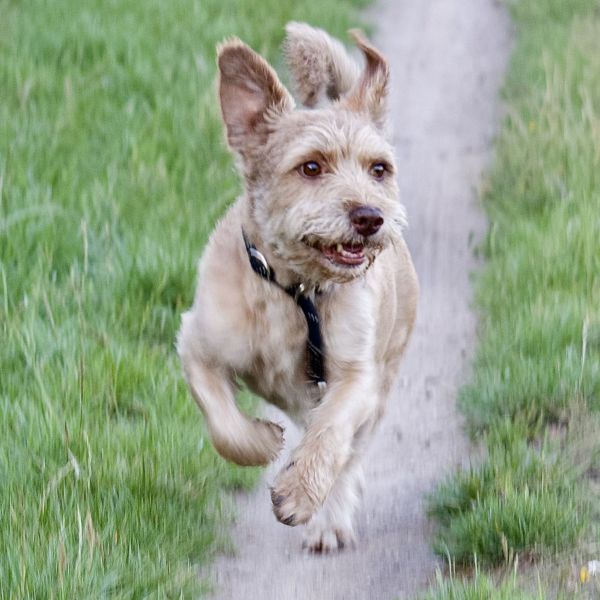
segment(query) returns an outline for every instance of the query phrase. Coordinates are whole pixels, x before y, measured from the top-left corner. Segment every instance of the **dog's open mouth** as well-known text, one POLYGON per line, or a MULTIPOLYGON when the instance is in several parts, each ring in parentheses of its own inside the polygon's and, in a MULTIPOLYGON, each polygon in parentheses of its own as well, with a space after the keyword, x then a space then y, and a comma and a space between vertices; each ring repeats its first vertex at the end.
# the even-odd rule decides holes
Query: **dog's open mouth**
POLYGON ((345 243, 347 244, 337 243, 339 244, 328 246, 321 246, 320 249, 323 255, 332 262, 339 265, 350 266, 357 266, 362 264, 366 259, 364 252, 364 246, 361 244, 351 243, 353 244, 345 243))

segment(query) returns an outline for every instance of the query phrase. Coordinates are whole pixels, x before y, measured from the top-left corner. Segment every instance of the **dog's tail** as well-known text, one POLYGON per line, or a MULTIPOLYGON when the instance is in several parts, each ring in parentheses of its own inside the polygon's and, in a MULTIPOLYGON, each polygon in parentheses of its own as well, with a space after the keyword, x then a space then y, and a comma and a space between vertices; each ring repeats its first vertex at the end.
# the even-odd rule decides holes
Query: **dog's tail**
POLYGON ((332 101, 337 100, 352 89, 360 77, 360 69, 358 65, 348 54, 341 42, 331 37, 324 31, 299 22, 289 22, 286 27, 287 36, 284 42, 284 52, 290 70, 295 82, 295 91, 301 103, 308 107, 314 107, 326 100, 332 101))
POLYGON ((195 343, 193 318, 189 312, 182 315, 182 326, 178 336, 177 349, 182 362, 186 379, 193 396, 205 417, 212 443, 219 454, 228 460, 243 466, 259 466, 266 465, 277 457, 283 445, 283 427, 273 422, 250 418, 239 409, 235 400, 234 387, 230 377, 219 368, 202 360, 195 343))

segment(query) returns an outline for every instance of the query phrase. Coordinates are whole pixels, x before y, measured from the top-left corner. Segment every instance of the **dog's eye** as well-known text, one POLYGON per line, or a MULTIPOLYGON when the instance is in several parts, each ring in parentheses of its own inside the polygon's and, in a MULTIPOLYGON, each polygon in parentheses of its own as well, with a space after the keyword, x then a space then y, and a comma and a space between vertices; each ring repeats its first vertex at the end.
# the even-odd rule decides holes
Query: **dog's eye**
POLYGON ((299 170, 301 174, 307 177, 315 177, 321 174, 322 170, 320 165, 315 161, 308 161, 300 166, 299 170))
POLYGON ((376 179, 382 179, 387 171, 387 166, 383 163, 375 163, 371 165, 371 166, 369 171, 370 175, 376 179))

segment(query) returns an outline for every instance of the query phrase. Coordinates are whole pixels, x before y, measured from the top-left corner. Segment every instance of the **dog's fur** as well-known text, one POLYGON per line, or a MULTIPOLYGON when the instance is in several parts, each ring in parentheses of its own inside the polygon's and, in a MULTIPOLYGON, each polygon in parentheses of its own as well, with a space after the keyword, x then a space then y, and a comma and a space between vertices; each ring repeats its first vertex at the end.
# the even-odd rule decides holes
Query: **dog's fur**
POLYGON ((177 345, 189 387, 205 417, 214 447, 223 457, 242 465, 265 465, 274 459, 283 447, 283 428, 272 422, 249 418, 238 409, 235 399, 237 377, 243 379, 251 389, 292 416, 305 430, 303 439, 277 477, 272 488, 273 509, 278 520, 289 525, 308 523, 305 544, 312 551, 332 551, 354 542, 352 520, 361 489, 361 455, 384 409, 415 319, 418 282, 402 234, 406 214, 398 199, 393 151, 385 137, 385 111, 389 72, 387 60, 356 31, 352 34, 366 61, 361 70, 340 44, 324 32, 299 23, 289 23, 284 50, 304 108, 296 109, 293 99, 268 63, 239 40, 228 41, 218 48, 219 95, 229 146, 238 154, 246 190, 218 224, 199 264, 197 293, 192 309, 183 315, 177 345), (324 394, 306 378, 307 326, 302 312, 280 287, 259 277, 250 267, 241 230, 265 256, 282 286, 303 282, 320 313, 328 381, 324 394), (376 233, 367 237, 358 234, 349 217, 350 210, 363 206, 378 208, 385 221, 376 233), (351 267, 326 258, 322 249, 340 244, 364 244, 364 263, 351 267), (323 172, 308 178, 300 165, 317 160, 323 172), (372 164, 385 164, 384 177, 374 177, 372 164))

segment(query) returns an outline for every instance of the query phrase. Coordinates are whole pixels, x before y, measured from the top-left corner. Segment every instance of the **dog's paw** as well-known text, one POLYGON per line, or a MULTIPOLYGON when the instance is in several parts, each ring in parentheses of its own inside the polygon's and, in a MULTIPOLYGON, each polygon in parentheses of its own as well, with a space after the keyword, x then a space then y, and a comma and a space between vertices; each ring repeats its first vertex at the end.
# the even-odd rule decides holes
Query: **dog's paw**
POLYGON ((356 547, 356 539, 352 528, 344 527, 338 527, 320 522, 308 524, 305 532, 302 546, 307 552, 317 554, 325 554, 356 547))
POLYGON ((259 419, 255 419, 254 424, 256 427, 258 435, 257 444, 258 453, 264 457, 262 461, 257 464, 266 464, 276 459, 284 445, 284 428, 280 425, 271 421, 259 419))
POLYGON ((271 498, 273 507, 273 511, 278 521, 286 525, 294 526, 308 522, 318 508, 318 504, 307 491, 298 475, 295 465, 293 463, 285 468, 278 476, 273 487, 271 489, 271 498))

